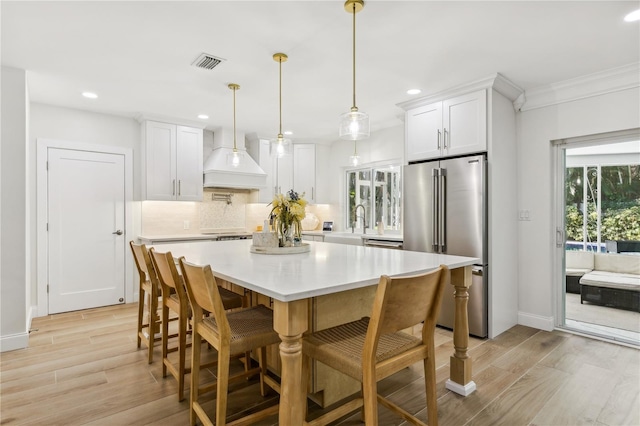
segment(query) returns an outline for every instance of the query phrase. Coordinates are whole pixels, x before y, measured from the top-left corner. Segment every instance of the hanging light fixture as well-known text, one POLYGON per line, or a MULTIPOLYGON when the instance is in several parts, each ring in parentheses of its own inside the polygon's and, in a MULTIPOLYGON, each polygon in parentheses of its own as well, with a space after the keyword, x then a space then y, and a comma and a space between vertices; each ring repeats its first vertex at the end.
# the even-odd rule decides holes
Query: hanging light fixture
POLYGON ((234 167, 238 167, 242 159, 242 154, 238 152, 237 148, 236 139, 236 91, 240 89, 239 84, 231 83, 227 85, 229 89, 233 90, 233 149, 232 153, 227 156, 227 162, 234 167))
POLYGON ((271 141, 273 151, 274 149, 278 157, 282 157, 290 154, 291 146, 291 140, 284 138, 282 128, 282 63, 287 61, 288 57, 285 53, 277 53, 273 55, 273 60, 279 63, 279 131, 276 139, 271 141))
POLYGON ((356 105, 356 70, 355 66, 356 50, 356 29, 355 25, 356 19, 356 13, 360 11, 364 8, 364 0, 347 0, 344 5, 345 10, 353 15, 353 105, 349 112, 344 113, 340 117, 339 134, 340 138, 348 140, 356 140, 369 138, 370 132, 369 118, 367 114, 359 111, 356 105))
POLYGON ((357 153, 357 148, 356 146, 357 142, 358 141, 354 140, 354 153, 351 157, 350 155, 350 164, 355 167, 355 165, 356 167, 359 163, 360 158, 357 153))

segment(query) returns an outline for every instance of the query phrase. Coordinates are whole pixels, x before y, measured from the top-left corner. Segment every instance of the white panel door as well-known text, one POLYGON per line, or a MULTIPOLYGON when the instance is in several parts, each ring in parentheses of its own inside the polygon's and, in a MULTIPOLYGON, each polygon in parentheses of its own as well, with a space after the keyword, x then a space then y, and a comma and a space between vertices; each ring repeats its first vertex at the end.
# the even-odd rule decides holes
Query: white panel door
POLYGON ((124 234, 125 224, 125 178, 124 155, 49 148, 47 177, 48 192, 47 196, 48 216, 48 246, 49 314, 123 303, 124 299, 126 238, 124 234))

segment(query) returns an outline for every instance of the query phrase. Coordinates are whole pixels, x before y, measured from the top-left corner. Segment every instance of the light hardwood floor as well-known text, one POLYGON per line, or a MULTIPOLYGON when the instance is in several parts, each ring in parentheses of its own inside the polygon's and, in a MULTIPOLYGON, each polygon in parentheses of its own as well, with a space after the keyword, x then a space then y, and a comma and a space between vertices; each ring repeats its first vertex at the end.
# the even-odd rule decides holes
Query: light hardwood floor
MULTIPOLYGON (((96 425, 188 425, 188 400, 178 404, 176 393, 177 383, 171 376, 163 379, 160 350, 157 346, 153 364, 146 364, 146 351, 137 349, 135 342, 137 305, 130 304, 62 314, 34 319, 29 348, 0 354, 0 425, 34 424, 49 425, 91 424, 96 425)), ((436 341, 438 388, 438 415, 440 425, 640 425, 640 350, 555 331, 545 332, 522 326, 516 326, 492 340, 471 339, 470 346, 477 392, 465 398, 449 392, 444 385, 448 375, 448 362, 453 350, 451 331, 438 329, 436 341)), ((421 366, 415 365, 381 382, 379 391, 425 419, 425 400, 421 366)), ((229 400, 229 414, 277 403, 277 394, 260 397, 256 381, 234 385, 229 400)), ((403 424, 400 419, 380 407, 380 425, 403 424)), ((337 423, 344 426, 362 424, 356 414, 337 423)), ((310 403, 310 418, 319 415, 323 410, 310 403)), ((214 380, 213 373, 202 374, 204 382, 214 380)), ((214 395, 210 395, 208 409, 212 411, 214 395)), ((277 416, 262 424, 277 424, 277 416)), ((238 361, 232 368, 243 368, 238 361)))

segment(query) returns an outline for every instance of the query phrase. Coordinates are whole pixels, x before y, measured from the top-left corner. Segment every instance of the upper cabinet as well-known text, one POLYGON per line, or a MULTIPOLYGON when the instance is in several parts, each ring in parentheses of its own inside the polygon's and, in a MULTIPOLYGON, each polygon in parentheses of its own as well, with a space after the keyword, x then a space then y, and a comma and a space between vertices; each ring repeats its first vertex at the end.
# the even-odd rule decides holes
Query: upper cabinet
POLYGON ((323 169, 323 164, 328 165, 329 158, 328 154, 329 148, 323 145, 311 144, 293 144, 293 189, 300 194, 305 194, 305 198, 308 202, 313 204, 324 203, 328 202, 327 191, 327 179, 322 177, 323 169))
POLYGON ((253 202, 266 203, 270 203, 276 194, 289 191, 293 186, 293 157, 290 155, 279 157, 271 149, 271 145, 269 140, 262 139, 247 142, 247 151, 254 159, 267 175, 266 180, 266 187, 257 191, 252 191, 253 202))
POLYGON ((292 144, 292 155, 279 157, 272 151, 268 140, 254 140, 247 143, 247 150, 265 172, 267 176, 266 188, 252 193, 253 202, 270 203, 276 194, 285 194, 292 189, 305 197, 308 202, 314 204, 327 202, 327 179, 322 178, 322 164, 328 164, 329 158, 329 148, 323 145, 309 144, 292 144))
POLYGON ((195 128, 166 123, 150 121, 145 121, 143 125, 143 138, 142 142, 143 156, 143 189, 144 199, 150 200, 185 201, 202 201, 203 191, 203 130, 195 128))
POLYGON ((411 162, 442 157, 447 157, 487 151, 487 97, 485 89, 406 110, 406 151, 407 161, 411 162))

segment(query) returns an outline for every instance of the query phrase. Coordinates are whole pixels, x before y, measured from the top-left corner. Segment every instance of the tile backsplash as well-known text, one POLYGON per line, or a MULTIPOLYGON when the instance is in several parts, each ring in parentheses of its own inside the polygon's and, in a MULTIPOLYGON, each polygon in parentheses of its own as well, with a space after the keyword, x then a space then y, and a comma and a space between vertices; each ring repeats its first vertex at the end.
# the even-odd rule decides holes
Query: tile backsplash
MULTIPOLYGON (((263 225, 272 207, 262 203, 249 203, 250 196, 249 191, 220 189, 204 189, 202 202, 143 201, 141 209, 141 234, 147 236, 198 234, 205 228, 245 229, 250 232, 255 230, 257 226, 263 225)), ((339 220, 339 215, 336 206, 324 204, 307 206, 307 211, 315 214, 319 220, 319 229, 324 220, 339 220)))

